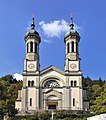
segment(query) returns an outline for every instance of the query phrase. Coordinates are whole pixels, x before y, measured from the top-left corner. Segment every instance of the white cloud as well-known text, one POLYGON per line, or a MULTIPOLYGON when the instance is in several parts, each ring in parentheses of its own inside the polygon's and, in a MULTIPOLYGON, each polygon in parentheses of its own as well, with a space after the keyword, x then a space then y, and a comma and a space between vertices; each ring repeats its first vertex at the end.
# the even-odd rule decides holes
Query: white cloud
MULTIPOLYGON (((48 38, 51 37, 59 37, 60 39, 60 37, 64 32, 64 36, 66 32, 67 33, 69 31, 70 27, 69 28, 69 23, 63 19, 62 20, 58 20, 50 21, 49 23, 45 23, 44 21, 39 22, 39 24, 41 27, 44 33, 48 38)), ((80 31, 82 28, 76 24, 74 22, 75 29, 76 31, 80 31)), ((50 43, 50 40, 45 39, 44 41, 48 43, 50 43)))
POLYGON ((31 27, 31 22, 30 20, 27 24, 26 31, 29 31, 31 27))
POLYGON ((50 40, 46 39, 43 39, 44 42, 49 43, 50 43, 50 40))
POLYGON ((79 32, 82 28, 83 27, 81 27, 76 24, 74 24, 75 28, 75 30, 79 32))
POLYGON ((63 20, 55 20, 48 23, 46 23, 43 21, 39 22, 39 24, 43 30, 45 35, 47 35, 47 37, 59 37, 64 33, 68 31, 69 31, 69 26, 67 21, 66 23, 66 21, 62 19, 63 20))
POLYGON ((14 77, 17 81, 22 80, 23 80, 23 76, 21 74, 17 73, 16 72, 13 76, 13 79, 14 77))

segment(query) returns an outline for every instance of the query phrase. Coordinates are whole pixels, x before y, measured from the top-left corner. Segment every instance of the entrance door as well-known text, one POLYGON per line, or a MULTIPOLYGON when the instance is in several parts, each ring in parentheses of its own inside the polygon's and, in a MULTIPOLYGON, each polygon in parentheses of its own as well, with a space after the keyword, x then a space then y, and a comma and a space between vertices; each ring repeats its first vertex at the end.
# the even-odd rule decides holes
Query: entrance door
POLYGON ((58 105, 58 101, 49 101, 47 102, 48 110, 56 110, 56 108, 58 105))
POLYGON ((48 110, 56 110, 56 105, 48 105, 48 110))

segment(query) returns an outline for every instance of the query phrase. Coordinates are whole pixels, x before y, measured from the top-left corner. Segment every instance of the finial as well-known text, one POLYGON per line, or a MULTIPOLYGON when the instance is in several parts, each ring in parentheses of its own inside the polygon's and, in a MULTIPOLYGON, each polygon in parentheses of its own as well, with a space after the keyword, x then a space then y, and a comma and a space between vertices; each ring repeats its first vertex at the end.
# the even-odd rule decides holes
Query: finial
POLYGON ((35 16, 34 12, 33 14, 32 12, 32 18, 36 17, 35 16))
POLYGON ((34 20, 34 16, 36 15, 32 14, 32 20, 31 29, 34 29, 35 27, 34 20))
POLYGON ((71 13, 70 22, 70 29, 74 29, 73 18, 71 13))

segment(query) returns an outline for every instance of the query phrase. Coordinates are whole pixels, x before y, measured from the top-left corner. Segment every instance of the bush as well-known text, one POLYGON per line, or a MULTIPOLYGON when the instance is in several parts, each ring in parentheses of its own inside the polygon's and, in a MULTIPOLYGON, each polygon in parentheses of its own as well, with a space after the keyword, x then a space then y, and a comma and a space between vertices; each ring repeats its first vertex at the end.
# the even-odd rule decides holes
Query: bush
MULTIPOLYGON (((86 120, 87 117, 91 115, 87 113, 88 114, 84 113, 82 114, 74 113, 70 112, 72 111, 55 111, 54 114, 54 119, 52 120, 86 120)), ((36 115, 30 115, 20 116, 16 116, 12 118, 14 119, 8 119, 11 120, 51 120, 52 115, 51 117, 51 112, 47 111, 45 112, 39 112, 34 114, 36 115)))
POLYGON ((71 118, 65 118, 62 120, 71 120, 71 118))
POLYGON ((60 111, 61 112, 57 112, 54 114, 54 118, 57 119, 61 119, 65 118, 65 114, 64 113, 60 111))
POLYGON ((21 116, 17 116, 13 117, 13 119, 11 120, 38 120, 38 115, 36 113, 35 115, 31 115, 21 116))
POLYGON ((38 113, 38 120, 50 120, 51 118, 51 113, 49 112, 40 112, 42 113, 38 113))

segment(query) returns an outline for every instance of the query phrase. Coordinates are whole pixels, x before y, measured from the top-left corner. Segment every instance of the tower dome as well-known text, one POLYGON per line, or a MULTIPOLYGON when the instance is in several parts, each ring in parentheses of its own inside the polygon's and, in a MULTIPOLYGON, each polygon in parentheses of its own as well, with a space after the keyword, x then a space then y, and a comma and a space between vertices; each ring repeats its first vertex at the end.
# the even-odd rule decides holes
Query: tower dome
MULTIPOLYGON (((35 29, 34 17, 32 18, 32 24, 31 24, 31 27, 28 32, 25 34, 25 37, 24 37, 25 41, 28 36, 35 36, 40 38, 39 33, 35 29)), ((40 39, 39 39, 40 40, 40 39)), ((41 41, 40 42, 41 42, 41 41)))
POLYGON ((80 40, 80 35, 79 34, 75 29, 73 21, 73 18, 71 16, 70 23, 70 31, 69 31, 65 34, 64 41, 68 38, 67 37, 71 36, 75 36, 79 39, 77 40, 80 40))

